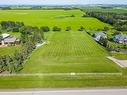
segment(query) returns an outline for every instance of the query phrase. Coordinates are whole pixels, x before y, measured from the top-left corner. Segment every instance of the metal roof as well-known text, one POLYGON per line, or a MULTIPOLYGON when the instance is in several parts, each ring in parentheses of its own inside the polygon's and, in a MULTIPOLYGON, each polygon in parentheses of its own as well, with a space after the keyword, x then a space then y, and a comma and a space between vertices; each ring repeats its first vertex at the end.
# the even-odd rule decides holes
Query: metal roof
POLYGON ((2 34, 1 35, 3 39, 4 39, 10 36, 10 34, 4 33, 2 34))
POLYGON ((95 36, 100 36, 104 37, 107 36, 105 33, 101 32, 97 32, 96 31, 95 36))
POLYGON ((7 43, 14 43, 16 41, 16 37, 12 36, 14 37, 9 37, 4 39, 4 42, 7 43))

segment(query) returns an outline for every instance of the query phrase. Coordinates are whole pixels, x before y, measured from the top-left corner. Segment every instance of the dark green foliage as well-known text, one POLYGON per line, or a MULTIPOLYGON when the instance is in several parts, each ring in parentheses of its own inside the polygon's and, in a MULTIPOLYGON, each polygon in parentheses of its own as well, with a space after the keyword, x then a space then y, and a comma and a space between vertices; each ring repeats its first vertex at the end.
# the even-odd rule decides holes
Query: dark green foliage
POLYGON ((85 14, 81 17, 87 17, 87 15, 85 14))
POLYGON ((19 32, 19 28, 20 28, 25 25, 24 24, 23 22, 19 22, 9 21, 2 21, 1 23, 2 29, 6 29, 9 33, 9 31, 19 32))
POLYGON ((0 34, 0 43, 2 40, 2 36, 0 34))
POLYGON ((70 17, 75 17, 75 15, 71 15, 70 17))
POLYGON ((46 32, 50 31, 50 28, 48 26, 43 26, 39 28, 44 32, 46 32))
POLYGON ((81 27, 77 30, 80 31, 84 31, 85 28, 83 26, 79 26, 81 27))
POLYGON ((53 29, 53 31, 61 31, 61 28, 60 28, 56 26, 54 26, 53 29))
POLYGON ((115 25, 115 29, 117 29, 119 31, 127 31, 127 21, 118 21, 115 25))
MULTIPOLYGON (((110 24, 114 26, 116 30, 123 31, 127 31, 127 20, 126 22, 127 18, 127 15, 125 14, 110 13, 108 12, 96 12, 92 11, 94 12, 87 12, 87 15, 93 17, 94 17, 106 23, 110 24)), ((107 27, 106 30, 108 30, 107 27)))
POLYGON ((1 7, 2 10, 11 10, 11 7, 1 7))
POLYGON ((109 29, 109 27, 105 26, 104 29, 104 31, 108 31, 109 29))
POLYGON ((70 31, 71 29, 70 25, 68 28, 67 26, 65 31, 70 31))
POLYGON ((0 56, 0 72, 4 71, 6 66, 5 61, 5 57, 4 56, 0 56))
POLYGON ((108 40, 105 38, 101 37, 99 41, 99 43, 105 47, 107 47, 108 40))
POLYGON ((113 34, 113 36, 120 34, 122 34, 118 31, 115 31, 113 34))
POLYGON ((124 47, 122 48, 127 49, 127 45, 126 44, 122 46, 124 47))

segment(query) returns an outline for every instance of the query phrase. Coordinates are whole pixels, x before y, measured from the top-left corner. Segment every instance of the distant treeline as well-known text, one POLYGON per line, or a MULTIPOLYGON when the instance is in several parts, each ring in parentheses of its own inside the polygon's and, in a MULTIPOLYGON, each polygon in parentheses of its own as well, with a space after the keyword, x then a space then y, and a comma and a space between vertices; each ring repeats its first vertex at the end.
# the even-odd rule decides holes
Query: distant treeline
POLYGON ((23 7, 25 6, 15 7, 17 6, 13 7, 15 6, 11 7, 13 6, 8 6, 4 7, 0 7, 1 10, 66 10, 79 9, 75 7, 62 7, 56 6, 52 7, 51 5, 51 7, 37 6, 29 6, 23 7))
POLYGON ((89 16, 94 17, 106 23, 113 25, 116 30, 121 31, 127 31, 127 13, 120 14, 114 13, 104 12, 100 12, 88 11, 85 13, 89 16))

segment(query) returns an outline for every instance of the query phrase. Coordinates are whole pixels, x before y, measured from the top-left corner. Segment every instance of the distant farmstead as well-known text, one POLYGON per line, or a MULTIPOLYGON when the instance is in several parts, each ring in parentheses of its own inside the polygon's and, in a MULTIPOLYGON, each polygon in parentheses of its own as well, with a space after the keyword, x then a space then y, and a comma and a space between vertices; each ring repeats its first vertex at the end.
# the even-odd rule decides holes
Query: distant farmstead
POLYGON ((107 35, 105 33, 101 32, 96 32, 94 36, 94 39, 97 41, 101 40, 99 39, 102 38, 107 38, 107 35))
POLYGON ((118 43, 127 44, 127 35, 123 34, 118 34, 120 35, 117 35, 113 37, 113 41, 118 43))
POLYGON ((15 45, 20 43, 20 40, 18 39, 14 36, 10 36, 10 34, 4 33, 5 34, 1 34, 1 38, 2 38, 0 43, 2 46, 15 45))

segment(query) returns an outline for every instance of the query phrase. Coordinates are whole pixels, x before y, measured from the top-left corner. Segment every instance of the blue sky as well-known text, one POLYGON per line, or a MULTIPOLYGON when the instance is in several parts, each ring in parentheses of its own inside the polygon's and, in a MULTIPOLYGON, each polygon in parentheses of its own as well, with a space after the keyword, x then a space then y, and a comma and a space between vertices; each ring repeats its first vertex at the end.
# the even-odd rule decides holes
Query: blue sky
POLYGON ((32 4, 39 5, 37 4, 42 5, 48 5, 46 4, 50 5, 48 4, 53 5, 59 5, 74 4, 127 4, 127 0, 0 0, 0 5, 4 5, 3 4, 5 5, 12 4, 10 5, 14 4, 19 5, 20 3, 20 5, 24 4, 29 5, 27 4, 31 4, 34 5, 32 4))

